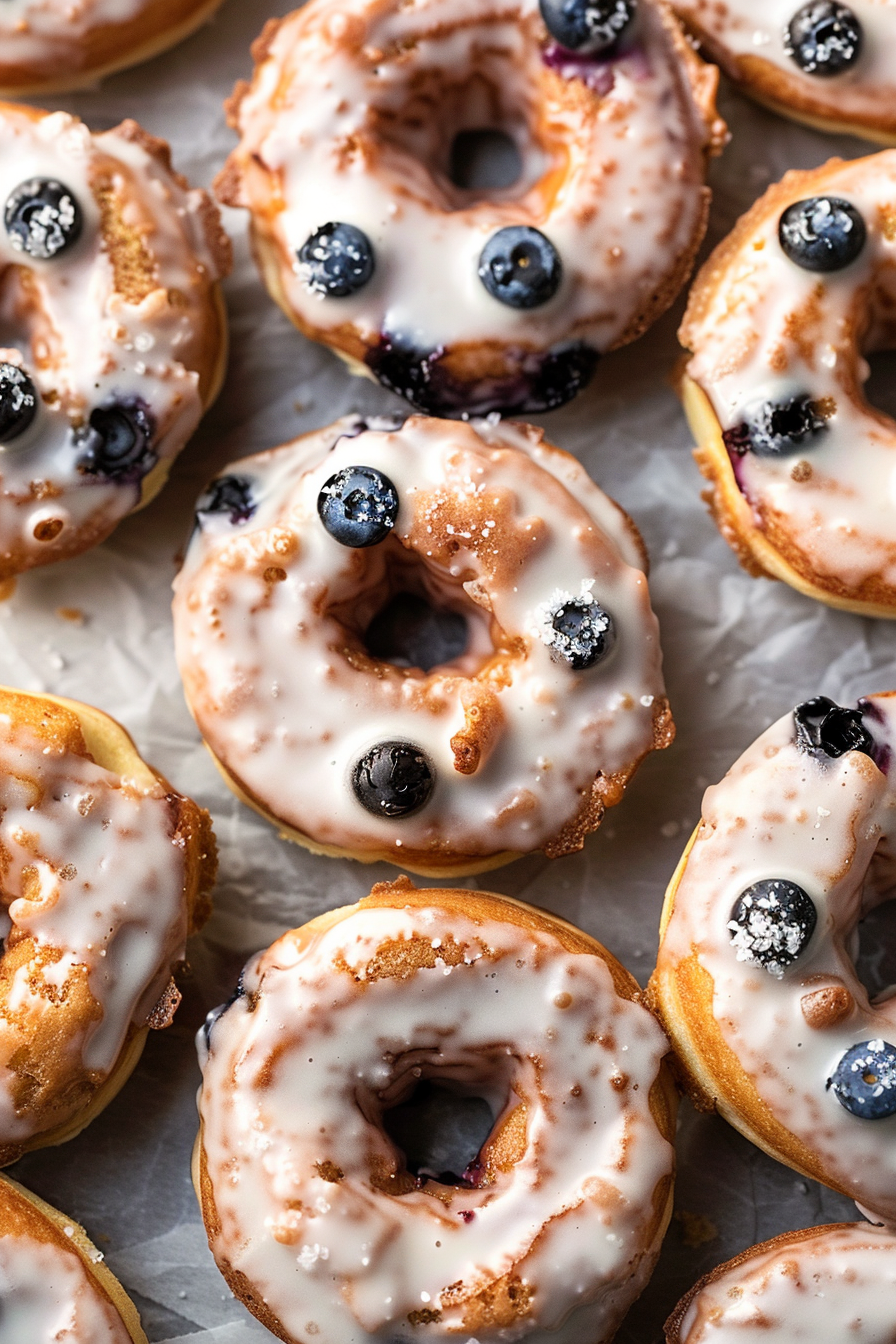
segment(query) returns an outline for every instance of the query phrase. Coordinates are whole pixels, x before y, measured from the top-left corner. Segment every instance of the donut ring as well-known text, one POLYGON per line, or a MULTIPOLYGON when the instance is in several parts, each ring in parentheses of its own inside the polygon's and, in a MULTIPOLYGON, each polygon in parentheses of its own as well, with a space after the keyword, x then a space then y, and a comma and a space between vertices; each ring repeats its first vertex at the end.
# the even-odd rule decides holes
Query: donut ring
POLYGON ((0 94, 14 96, 65 92, 91 85, 108 75, 151 58, 188 37, 214 14, 222 0, 75 0, 4 0, 0 17, 0 94))
POLYGON ((823 697, 807 702, 766 730, 704 799, 702 820, 668 888, 662 920, 662 940, 651 990, 699 1106, 717 1111, 756 1145, 801 1173, 829 1185, 890 1222, 896 1219, 896 1002, 892 990, 871 1000, 852 963, 857 921, 893 893, 885 878, 893 843, 896 800, 891 779, 896 743, 896 692, 860 700, 858 710, 841 708, 823 697))
POLYGON ((674 732, 663 686, 657 627, 651 612, 640 539, 626 516, 598 490, 575 459, 542 441, 542 431, 524 426, 409 419, 403 426, 350 418, 228 468, 199 502, 196 528, 174 591, 175 648, 190 710, 231 788, 289 836, 317 852, 388 861, 428 875, 477 873, 539 848, 552 858, 580 848, 608 807, 619 801, 638 762, 650 750, 668 745, 674 732), (403 658, 380 646, 372 633, 398 604, 423 601, 460 624, 460 639, 433 662, 412 647, 403 658), (346 507, 367 510, 361 536, 342 536, 346 507), (565 618, 583 623, 580 636, 560 634, 565 618), (321 512, 339 505, 340 517, 325 520, 321 512))
POLYGON ((0 1164, 15 1161, 24 1151, 64 1142, 81 1131, 119 1091, 139 1059, 149 1029, 168 1026, 180 999, 171 974, 183 957, 185 938, 206 922, 216 863, 209 815, 180 794, 140 758, 125 729, 100 711, 76 702, 0 689, 0 842, 2 858, 0 985, 0 1164))
POLYGON ((891 1233, 865 1224, 838 1224, 784 1234, 748 1250, 704 1277, 684 1298, 666 1323, 666 1344, 758 1344, 771 1338, 792 1344, 824 1339, 829 1344, 879 1344, 896 1332, 896 1242, 891 1233))
POLYGON ((886 145, 896 144, 896 12, 889 0, 808 0, 724 0, 672 0, 674 10, 710 56, 739 88, 775 112, 823 131, 853 134, 886 145))
POLYGON ((710 504, 721 531, 751 572, 779 578, 810 597, 860 614, 892 618, 896 613, 896 517, 892 504, 896 423, 866 402, 861 387, 869 372, 863 353, 896 345, 896 329, 890 316, 896 246, 896 150, 847 163, 836 159, 811 172, 790 172, 757 202, 710 258, 695 282, 680 336, 692 353, 683 382, 683 401, 699 448, 695 458, 712 487, 710 504))
POLYGON ((373 1336, 401 1341, 425 1337, 588 1344, 607 1342, 651 1273, 671 1209, 675 1094, 663 1062, 666 1043, 631 977, 599 943, 552 915, 490 893, 415 889, 406 878, 378 886, 360 904, 323 914, 251 960, 229 1005, 211 1014, 199 1041, 203 1068, 195 1178, 212 1252, 233 1291, 286 1344, 360 1344, 373 1336), (464 1095, 484 1094, 494 1118, 490 1135, 464 1176, 414 1174, 387 1134, 382 1115, 406 1100, 422 1076, 464 1095))
POLYGON ((125 515, 150 501, 164 483, 172 463, 218 391, 226 358, 226 322, 217 282, 230 268, 230 250, 213 203, 172 170, 167 144, 148 135, 132 120, 96 136, 72 116, 0 103, 0 322, 13 338, 11 348, 0 348, 0 579, 78 553, 102 541, 125 515))
POLYGON ((704 233, 709 198, 704 183, 707 156, 721 148, 726 132, 713 107, 718 73, 695 58, 664 1, 639 0, 636 15, 615 43, 593 56, 561 49, 544 26, 537 0, 482 0, 474 7, 453 0, 313 2, 268 26, 253 49, 256 65, 252 85, 239 84, 227 110, 242 139, 216 184, 219 200, 251 210, 255 254, 270 294, 304 334, 333 348, 357 372, 370 375, 432 414, 533 413, 564 404, 589 380, 599 354, 635 339, 670 305, 687 276, 704 233), (450 177, 454 138, 495 127, 515 141, 522 164, 521 177, 507 189, 457 187, 450 177))
POLYGON ((3 1344, 51 1344, 63 1338, 67 1344, 148 1344, 135 1307, 81 1227, 9 1178, 0 1177, 0 1316, 3 1320, 3 1344))

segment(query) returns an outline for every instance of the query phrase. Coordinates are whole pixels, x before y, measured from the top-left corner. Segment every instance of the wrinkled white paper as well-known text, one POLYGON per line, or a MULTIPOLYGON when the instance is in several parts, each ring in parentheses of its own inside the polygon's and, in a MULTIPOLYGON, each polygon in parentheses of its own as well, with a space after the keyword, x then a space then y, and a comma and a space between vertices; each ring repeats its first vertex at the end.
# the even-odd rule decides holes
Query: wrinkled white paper
MULTIPOLYGON (((245 1344, 272 1338, 230 1295, 208 1252, 189 1176, 198 1073, 192 1036, 208 1008, 226 997, 247 954, 322 910, 357 899, 394 870, 311 856, 291 845, 229 795, 199 740, 184 703, 173 654, 169 607, 171 581, 200 488, 223 464, 355 411, 377 412, 397 407, 397 398, 349 375, 337 359, 295 333, 268 298, 249 259, 242 213, 226 211, 226 223, 236 242, 236 270, 226 286, 232 333, 231 367, 221 398, 184 454, 163 494, 93 553, 22 578, 14 599, 0 606, 0 681, 92 701, 122 720, 152 763, 213 812, 222 860, 214 916, 191 950, 192 973, 175 1026, 151 1037, 143 1060, 123 1092, 89 1130, 62 1148, 34 1153, 12 1170, 24 1183, 83 1222, 137 1302, 150 1340, 245 1344), (60 607, 83 611, 82 625, 61 618, 60 607)), ((802 699, 820 693, 843 699, 896 686, 896 628, 827 610, 781 586, 743 574, 704 510, 688 432, 669 381, 679 356, 675 334, 681 303, 645 339, 603 360, 592 388, 573 405, 543 418, 550 438, 581 457, 597 481, 632 513, 648 544, 678 741, 643 765, 625 800, 581 853, 552 863, 536 855, 488 876, 489 887, 558 911, 605 942, 644 983, 653 966, 663 891, 700 809, 701 794, 768 723, 802 699)), ((657 1274, 618 1336, 626 1344, 659 1341, 664 1317, 697 1276, 736 1252, 777 1232, 855 1216, 851 1204, 771 1161, 715 1117, 697 1116, 685 1105, 680 1133, 677 1208, 657 1274)), ((269 15, 287 12, 289 3, 227 1, 215 22, 176 50, 91 92, 55 101, 101 130, 130 115, 172 143, 175 163, 195 184, 208 185, 234 142, 220 107, 235 80, 250 73, 249 45, 269 15)), ((855 158, 867 147, 792 126, 730 94, 723 102, 735 139, 711 174, 716 193, 710 233, 715 243, 756 196, 788 167, 818 165, 835 152, 855 158)), ((887 360, 880 357, 872 384, 884 409, 896 410, 896 392, 887 400, 887 360)))

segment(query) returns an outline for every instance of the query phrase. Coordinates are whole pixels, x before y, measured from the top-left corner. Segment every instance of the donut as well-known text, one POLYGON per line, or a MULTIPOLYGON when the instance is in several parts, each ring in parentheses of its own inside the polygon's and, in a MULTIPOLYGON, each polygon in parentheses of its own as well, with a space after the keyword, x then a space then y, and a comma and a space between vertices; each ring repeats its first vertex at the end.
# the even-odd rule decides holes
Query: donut
POLYGON ((411 418, 403 424, 346 417, 329 427, 228 467, 199 500, 196 527, 174 589, 175 646, 188 704, 229 785, 289 837, 317 852, 388 861, 427 875, 477 873, 541 848, 550 858, 580 849, 648 751, 668 745, 674 732, 663 685, 657 627, 649 602, 644 553, 632 522, 591 482, 577 460, 543 441, 542 431, 527 426, 411 418))
POLYGON ((118 1344, 148 1344, 136 1310, 121 1285, 103 1263, 103 1257, 80 1226, 9 1178, 0 1177, 0 1312, 4 1344, 118 1344))
POLYGON ((896 12, 890 0, 852 0, 849 5, 833 0, 724 0, 672 0, 673 8, 713 61, 717 62, 739 88, 773 110, 792 119, 829 132, 851 133, 882 144, 896 144, 896 12))
POLYGON ((171 975, 183 958, 185 938, 205 922, 215 870, 215 847, 208 814, 172 790, 166 780, 143 761, 123 727, 98 710, 72 701, 0 688, 0 869, 2 876, 0 979, 0 1164, 14 1161, 25 1151, 67 1141, 83 1129, 119 1091, 139 1059, 149 1029, 168 1026, 181 998, 171 975))
POLYGON ((589 381, 599 354, 635 339, 668 307, 685 281, 704 233, 709 196, 704 180, 707 157, 722 146, 726 132, 713 107, 718 73, 695 57, 664 0, 573 0, 472 0, 313 0, 299 11, 268 25, 252 50, 256 64, 252 84, 239 83, 227 112, 241 139, 216 184, 219 200, 249 209, 254 250, 268 290, 303 334, 335 349, 356 373, 368 374, 430 414, 534 413, 562 405, 589 381), (516 162, 504 187, 465 185, 465 150, 484 130, 501 135, 516 162))
POLYGON ((856 1200, 862 1210, 896 1223, 896 998, 892 989, 871 998, 854 968, 858 921, 893 892, 887 876, 896 830, 896 794, 892 780, 896 742, 896 692, 870 696, 849 709, 820 696, 802 704, 759 737, 704 799, 702 817, 668 889, 652 993, 697 1105, 716 1110, 750 1140, 782 1162, 856 1200))
POLYGON ((741 1254, 703 1278, 678 1306, 666 1324, 666 1344, 756 1344, 772 1339, 784 1344, 809 1344, 823 1339, 828 1344, 884 1344, 896 1336, 896 1240, 890 1232, 864 1224, 842 1224, 786 1233, 741 1254))
POLYGON ((668 1044, 630 975, 598 942, 554 916, 500 896, 466 890, 417 890, 406 879, 379 885, 358 905, 328 912, 251 959, 229 1004, 211 1014, 199 1039, 203 1076, 194 1173, 211 1249, 231 1289, 286 1344, 364 1344, 368 1339, 526 1341, 530 1344, 603 1344, 651 1274, 671 1208, 675 1093, 663 1061, 668 1044), (464 1134, 471 1161, 462 1171, 433 1170, 394 1140, 396 1117, 428 1090, 485 1106, 484 1136, 464 1134))
POLYGON ((790 172, 755 204, 711 257, 695 281, 680 339, 692 353, 683 378, 683 399, 698 446, 697 462, 711 484, 711 506, 721 531, 751 572, 779 578, 811 597, 861 614, 892 618, 896 613, 896 525, 890 503, 896 423, 866 402, 861 387, 869 373, 864 354, 896 343, 896 329, 891 318, 896 254, 896 150, 849 162, 834 160, 811 172, 790 172))
POLYGON ((126 514, 150 501, 164 483, 172 463, 217 392, 226 360, 226 324, 217 282, 230 268, 229 246, 213 202, 172 170, 168 147, 131 121, 95 136, 74 116, 0 103, 0 321, 11 348, 0 346, 0 581, 30 568, 79 553, 103 540, 126 514))
POLYGON ((222 0, 73 0, 5 0, 0 9, 0 92, 9 97, 51 92, 57 93, 85 87, 116 71, 145 61, 183 40, 212 16, 222 0))

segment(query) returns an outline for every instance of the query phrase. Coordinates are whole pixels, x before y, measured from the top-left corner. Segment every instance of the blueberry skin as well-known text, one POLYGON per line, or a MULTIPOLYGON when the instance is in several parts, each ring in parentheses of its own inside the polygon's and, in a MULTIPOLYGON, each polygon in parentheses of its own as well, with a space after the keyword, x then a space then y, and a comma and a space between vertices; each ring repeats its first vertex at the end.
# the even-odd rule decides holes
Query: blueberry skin
POLYGON ((822 77, 834 76, 854 65, 861 55, 863 43, 863 29, 855 13, 847 6, 832 0, 811 0, 797 11, 785 29, 784 38, 785 51, 804 73, 822 77))
POLYGON ((7 199, 4 210, 4 223, 12 247, 38 260, 51 260, 65 252, 77 242, 83 227, 83 215, 74 194, 63 184, 54 179, 34 178, 19 185, 7 199))
POLYGON ((358 465, 345 468, 330 477, 321 490, 317 503, 318 512, 325 529, 339 544, 353 548, 364 548, 381 543, 393 528, 399 511, 399 498, 396 488, 388 477, 372 467, 358 465))
POLYGON ((332 222, 324 225, 308 238, 299 251, 300 271, 307 287, 311 292, 330 298, 346 297, 356 293, 366 286, 375 272, 375 256, 373 246, 366 234, 351 224, 332 222))
POLYGON ((256 511, 257 506, 252 497, 252 481, 248 478, 235 475, 226 475, 212 481, 197 503, 196 516, 201 526, 202 515, 227 514, 232 525, 237 526, 249 520, 256 511))
POLYGON ((778 979, 797 961, 810 942, 817 923, 817 909, 810 896, 798 885, 785 879, 763 879, 743 891, 735 903, 727 926, 740 960, 767 971, 778 979))
POLYGON ((826 697, 816 697, 797 706, 793 711, 796 728, 797 744, 801 750, 835 759, 854 749, 872 757, 875 743, 864 725, 861 711, 841 707, 826 697))
POLYGON ((778 232, 780 244, 788 259, 801 268, 816 273, 831 273, 845 268, 858 258, 867 242, 867 229, 862 214, 848 201, 837 197, 819 196, 795 202, 781 215, 778 232))
POLYGON ((27 430, 37 414, 38 395, 30 376, 17 366, 6 362, 0 362, 0 444, 13 441, 27 430))
POLYGON ((597 54, 612 45, 632 22, 637 8, 637 0, 538 0, 542 18, 551 36, 565 49, 587 55, 597 54))
POLYGON ((612 617, 596 602, 577 599, 565 602, 552 613, 550 649, 559 659, 566 662, 574 671, 584 671, 594 666, 605 658, 612 648, 615 638, 615 629, 612 617))
POLYGON ((526 310, 544 305, 555 295, 561 283, 563 271, 561 260, 552 243, 539 231, 528 226, 508 226, 495 233, 486 244, 480 256, 478 274, 485 288, 495 299, 512 308, 526 310))
POLYGON ((158 457, 152 446, 155 433, 155 419, 146 402, 137 396, 112 400, 93 410, 89 418, 88 426, 75 432, 75 441, 80 453, 77 465, 79 471, 125 484, 138 483, 155 465, 158 457))
POLYGON ((392 819, 405 818, 419 811, 429 800, 435 784, 434 770, 423 752, 413 744, 399 741, 387 741, 374 746, 356 763, 352 775, 352 788, 359 803, 372 815, 392 819))
POLYGON ((723 432, 723 439, 729 453, 740 457, 750 452, 760 457, 775 458, 789 456, 812 446, 812 440, 827 431, 827 422, 817 403, 808 394, 801 394, 784 401, 763 403, 739 424, 723 432))
POLYGON ((857 1117, 872 1120, 885 1118, 896 1114, 896 1047, 879 1038, 858 1043, 843 1054, 826 1085, 845 1109, 857 1117))

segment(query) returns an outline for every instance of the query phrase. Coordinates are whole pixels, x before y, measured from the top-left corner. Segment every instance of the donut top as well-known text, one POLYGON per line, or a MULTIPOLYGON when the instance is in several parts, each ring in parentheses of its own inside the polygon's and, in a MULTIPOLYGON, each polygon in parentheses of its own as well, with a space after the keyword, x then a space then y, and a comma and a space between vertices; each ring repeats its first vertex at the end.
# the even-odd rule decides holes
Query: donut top
POLYGON ((562 1344, 603 1336, 614 1293, 637 1270, 657 1215, 653 1192, 672 1170, 672 1153, 651 1112, 650 1095, 668 1043, 647 1009, 618 995, 609 968, 599 957, 569 953, 549 934, 435 907, 360 909, 330 928, 289 933, 248 964, 237 1000, 212 1024, 208 1050, 200 1036, 202 1142, 217 1209, 211 1247, 233 1272, 247 1275, 257 1295, 294 1339, 320 1338, 354 1344, 375 1338, 412 1339, 423 1324, 438 1338, 476 1335, 562 1344), (421 1076, 448 1079, 487 1098, 498 1128, 513 1112, 516 1138, 492 1159, 481 1150, 478 1171, 457 1187, 410 1177, 382 1128, 381 1117, 421 1076), (492 1282, 492 1315, 476 1294, 492 1282), (574 1305, 594 1314, 567 1318, 574 1305))
POLYGON ((734 1263, 728 1272, 710 1280, 694 1298, 674 1338, 685 1344, 784 1344, 889 1344, 896 1330, 896 1243, 890 1234, 867 1225, 849 1225, 797 1234, 734 1263))
POLYGON ((853 965, 858 921, 871 907, 893 895, 886 874, 896 836, 896 695, 874 695, 860 702, 861 715, 819 700, 774 724, 741 757, 722 782, 705 794, 702 820, 675 895, 674 906, 660 952, 659 970, 694 956, 712 979, 712 1010, 718 1029, 770 1112, 800 1143, 799 1163, 882 1217, 896 1221, 896 999, 893 988, 871 1001, 853 965))
POLYGON ((37 65, 59 59, 61 38, 70 42, 100 27, 128 23, 154 0, 4 0, 0 12, 0 42, 3 48, 3 63, 10 65, 37 65))
POLYGON ((0 1206, 0 1319, 4 1344, 132 1344, 132 1337, 107 1297, 102 1293, 78 1254, 51 1241, 40 1239, 19 1229, 9 1209, 0 1206))

